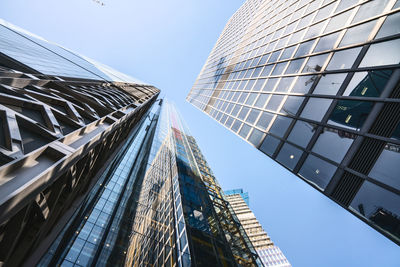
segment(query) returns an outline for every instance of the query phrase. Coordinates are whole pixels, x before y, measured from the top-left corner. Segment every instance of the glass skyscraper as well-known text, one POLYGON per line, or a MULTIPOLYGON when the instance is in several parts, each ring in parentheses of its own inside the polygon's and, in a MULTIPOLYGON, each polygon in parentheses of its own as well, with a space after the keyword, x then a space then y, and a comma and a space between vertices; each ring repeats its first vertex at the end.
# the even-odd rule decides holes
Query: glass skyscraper
POLYGON ((247 0, 229 20, 187 97, 188 101, 281 165, 395 242, 400 244, 400 126, 400 1, 390 0, 287 0, 247 0))
POLYGON ((232 208, 242 225, 252 244, 259 256, 264 266, 283 267, 291 267, 291 265, 279 247, 274 244, 261 225, 249 207, 249 199, 248 192, 244 192, 243 189, 235 189, 224 191, 225 198, 227 199, 232 208))
POLYGON ((220 188, 198 147, 175 108, 166 101, 158 100, 158 89, 36 36, 6 22, 0 20, 0 261, 3 266, 191 266, 255 266, 261 263, 242 226, 224 198, 220 188))

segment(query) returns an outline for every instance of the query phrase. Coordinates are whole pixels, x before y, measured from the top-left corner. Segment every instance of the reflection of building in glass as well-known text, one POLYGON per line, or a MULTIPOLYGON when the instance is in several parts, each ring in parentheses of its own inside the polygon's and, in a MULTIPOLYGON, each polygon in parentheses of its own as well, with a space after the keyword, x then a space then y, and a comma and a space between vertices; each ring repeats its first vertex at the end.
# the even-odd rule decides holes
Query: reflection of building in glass
POLYGON ((0 262, 6 266, 132 266, 156 265, 161 266, 256 266, 260 261, 240 223, 222 196, 220 188, 194 140, 188 133, 176 111, 164 101, 155 102, 160 90, 35 36, 0 20, 0 262))
POLYGON ((235 189, 233 190, 224 191, 225 196, 242 225, 252 244, 256 250, 261 260, 265 266, 286 267, 290 267, 291 265, 282 252, 270 239, 266 232, 265 232, 253 213, 249 208, 249 199, 248 192, 243 192, 243 189, 235 189))
POLYGON ((226 127, 347 209, 399 244, 400 239, 387 228, 382 228, 359 212, 354 203, 359 202, 384 208, 396 216, 400 216, 400 207, 392 203, 400 203, 400 172, 396 162, 400 162, 399 153, 384 148, 400 146, 400 70, 399 66, 400 58, 399 48, 400 2, 387 0, 377 1, 355 1, 341 0, 321 1, 313 0, 299 1, 247 0, 230 19, 207 60, 189 94, 187 100, 226 127), (365 199, 367 192, 373 196, 373 200, 365 199), (219 58, 225 58, 224 65, 219 64, 219 58))

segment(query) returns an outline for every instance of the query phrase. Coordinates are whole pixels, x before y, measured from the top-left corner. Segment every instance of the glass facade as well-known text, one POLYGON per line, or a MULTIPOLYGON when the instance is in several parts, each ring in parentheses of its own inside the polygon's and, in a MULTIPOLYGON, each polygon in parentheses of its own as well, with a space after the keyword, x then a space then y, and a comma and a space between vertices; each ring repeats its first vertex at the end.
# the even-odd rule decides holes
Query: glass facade
POLYGON ((249 143, 278 162, 308 183, 375 228, 395 242, 400 244, 398 229, 399 211, 388 203, 400 203, 397 168, 393 165, 397 160, 399 142, 397 136, 400 120, 400 51, 400 10, 398 1, 384 0, 324 0, 267 0, 261 1, 247 0, 229 20, 187 97, 188 101, 249 143), (381 217, 387 216, 387 222, 375 219, 371 213, 362 212, 351 203, 365 195, 369 183, 378 189, 368 191, 374 198, 378 191, 388 200, 379 202, 379 207, 386 212, 381 217))
POLYGON ((39 266, 59 265, 64 266, 86 266, 90 265, 111 266, 145 266, 149 265, 166 266, 252 266, 260 265, 260 261, 243 228, 221 193, 220 188, 199 149, 174 107, 166 101, 161 101, 160 105, 155 105, 136 130, 131 133, 129 138, 113 161, 109 163, 105 172, 83 202, 84 204, 77 210, 40 261, 39 266))

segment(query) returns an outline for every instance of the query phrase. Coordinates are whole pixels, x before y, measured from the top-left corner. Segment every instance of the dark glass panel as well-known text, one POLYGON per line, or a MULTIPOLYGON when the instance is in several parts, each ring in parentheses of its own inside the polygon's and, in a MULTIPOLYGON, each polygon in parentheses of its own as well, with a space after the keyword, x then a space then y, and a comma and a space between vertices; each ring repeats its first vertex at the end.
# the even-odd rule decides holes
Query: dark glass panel
POLYGON ((373 71, 363 72, 359 72, 355 73, 345 91, 343 94, 345 96, 352 96, 361 97, 359 96, 368 97, 379 97, 385 86, 392 73, 392 70, 375 70, 373 71))
POLYGON ((276 156, 276 160, 291 170, 293 170, 297 163, 303 152, 303 151, 287 143, 285 143, 282 147, 277 157, 276 156))
POLYGON ((356 135, 340 130, 335 129, 331 128, 324 128, 323 132, 321 133, 312 149, 312 151, 338 163, 340 163, 347 152, 353 141, 356 137, 356 135))
POLYGON ((369 176, 381 182, 399 190, 400 190, 400 169, 399 165, 400 161, 400 146, 392 143, 387 143, 387 144, 369 174, 369 176))
POLYGON ((258 146, 260 142, 262 137, 263 137, 264 133, 256 129, 253 129, 253 130, 248 139, 249 142, 256 146, 258 146))
POLYGON ((311 182, 323 190, 324 190, 330 181, 335 172, 337 167, 313 155, 309 155, 303 165, 299 172, 299 175, 311 182))
POLYGON ((268 135, 264 140, 260 147, 260 150, 266 154, 270 156, 272 156, 280 142, 280 140, 272 136, 268 135))
POLYGON ((315 124, 310 123, 299 120, 298 120, 294 126, 291 132, 288 137, 288 140, 304 148, 306 148, 315 131, 318 126, 315 124))
POLYGON ((292 119, 287 117, 281 116, 278 115, 274 122, 273 123, 269 131, 271 133, 276 135, 280 137, 283 137, 292 121, 292 119))
POLYGON ((346 77, 347 74, 346 74, 340 73, 342 74, 330 74, 323 76, 322 76, 313 92, 313 94, 334 95, 336 95, 343 82, 346 77))
POLYGON ((373 107, 373 103, 367 101, 345 100, 339 100, 332 113, 329 118, 328 123, 356 130, 360 130, 362 126, 373 107))
POLYGON ((384 23, 375 38, 376 39, 388 36, 393 35, 400 33, 400 13, 396 13, 387 17, 384 23))
POLYGON ((300 106, 304 100, 304 97, 298 96, 288 96, 283 106, 280 111, 282 113, 294 116, 296 115, 298 110, 300 106))
POLYGON ((359 190, 357 194, 351 203, 350 207, 374 224, 395 237, 400 242, 400 196, 393 193, 367 181, 365 181, 359 190))

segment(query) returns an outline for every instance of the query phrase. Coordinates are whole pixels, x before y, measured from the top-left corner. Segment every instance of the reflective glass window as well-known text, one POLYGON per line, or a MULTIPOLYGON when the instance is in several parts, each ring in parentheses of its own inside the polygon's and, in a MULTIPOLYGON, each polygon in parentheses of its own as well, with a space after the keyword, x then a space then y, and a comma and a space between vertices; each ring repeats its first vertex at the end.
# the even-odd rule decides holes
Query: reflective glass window
POLYGON ((354 198, 350 205, 354 210, 382 229, 396 237, 400 242, 400 233, 398 229, 398 219, 400 216, 400 196, 395 194, 372 183, 367 181, 365 181, 354 198))
POLYGON ((373 107, 373 102, 352 100, 339 100, 332 113, 329 117, 328 123, 330 124, 339 126, 355 130, 360 130, 373 107))
POLYGON ((249 106, 253 105, 254 102, 258 94, 254 93, 250 93, 248 98, 247 99, 245 103, 247 105, 251 105, 249 106))
POLYGON ((263 112, 258 121, 256 125, 262 129, 265 130, 269 125, 274 116, 274 115, 268 112, 263 112))
POLYGON ((368 22, 348 29, 339 45, 339 47, 366 42, 370 34, 376 23, 376 19, 372 21, 368 22))
POLYGON ((241 106, 237 104, 236 104, 231 113, 232 116, 236 116, 239 111, 239 110, 241 106))
POLYGON ((315 80, 317 76, 313 75, 309 76, 299 76, 294 85, 292 88, 291 93, 298 93, 307 94, 309 91, 315 80))
POLYGON ((396 128, 392 134, 391 138, 396 140, 400 140, 400 123, 399 123, 396 128))
POLYGON ((302 29, 304 30, 301 30, 292 34, 292 36, 289 42, 288 41, 288 45, 294 44, 298 42, 302 39, 302 35, 303 37, 305 30, 306 32, 306 29, 302 29))
POLYGON ((361 97, 359 96, 368 97, 379 97, 385 86, 392 73, 392 70, 372 70, 374 71, 363 72, 359 72, 355 73, 343 94, 345 96, 352 96, 361 97))
POLYGON ((237 132, 240 127, 242 124, 242 122, 238 120, 235 120, 233 124, 231 129, 233 132, 237 132))
POLYGON ((250 108, 247 107, 243 107, 238 116, 239 119, 244 120, 244 119, 247 115, 250 109, 250 108))
POLYGON ((297 26, 297 30, 298 29, 305 27, 309 25, 314 15, 313 13, 310 14, 302 18, 297 26))
POLYGON ((284 60, 285 59, 291 58, 296 47, 297 46, 293 46, 286 48, 283 52, 280 58, 280 60, 284 60))
POLYGON ((275 92, 287 92, 289 89, 292 83, 295 78, 293 77, 289 77, 285 78, 282 78, 278 84, 275 90, 275 92))
POLYGON ((306 59, 305 58, 301 58, 303 59, 292 60, 289 65, 285 72, 285 74, 291 74, 298 73, 300 70, 303 64, 306 59))
POLYGON ((260 112, 259 110, 253 109, 252 109, 247 118, 246 121, 247 122, 251 124, 253 124, 256 120, 260 112))
POLYGON ((261 108, 264 106, 269 96, 269 94, 260 94, 254 106, 261 108))
POLYGON ((344 12, 331 18, 327 26, 324 31, 325 33, 333 31, 343 27, 346 25, 349 18, 352 13, 352 9, 348 11, 344 12))
POLYGON ((228 118, 225 123, 226 127, 229 127, 227 128, 231 127, 232 124, 234 119, 232 117, 228 116, 228 118))
POLYGON ((400 169, 399 165, 400 161, 400 146, 391 143, 387 143, 384 150, 382 152, 371 171, 370 170, 369 176, 381 182, 399 190, 400 190, 400 169))
POLYGON ((244 103, 245 100, 249 94, 250 93, 242 93, 240 97, 239 98, 238 102, 240 103, 244 103))
POLYGON ((260 147, 260 150, 266 154, 270 156, 272 156, 276 150, 280 142, 280 140, 270 135, 267 135, 260 147))
POLYGON ((305 66, 302 71, 303 73, 310 72, 320 72, 328 57, 328 54, 321 54, 323 55, 314 56, 309 58, 305 66))
POLYGON ((291 132, 288 137, 288 140, 304 148, 307 146, 315 131, 318 126, 318 125, 298 120, 295 124, 291 132))
POLYGON ((318 21, 329 16, 331 14, 333 7, 334 9, 335 3, 332 3, 320 9, 317 14, 315 18, 314 17, 314 22, 318 21))
POLYGON ((293 170, 297 163, 303 152, 303 151, 287 143, 285 143, 282 147, 277 157, 276 156, 276 160, 291 170, 293 170))
POLYGON ((360 65, 360 67, 376 66, 394 64, 400 64, 400 55, 399 51, 400 43, 400 39, 393 40, 384 42, 371 45, 363 59, 360 65))
POLYGON ((317 186, 322 190, 324 190, 330 181, 335 172, 337 167, 313 155, 309 155, 299 171, 299 175, 311 182, 317 186))
POLYGON ((320 38, 314 50, 314 52, 320 52, 328 50, 331 50, 334 46, 340 34, 340 32, 335 32, 337 33, 330 34, 320 38))
POLYGON ((298 111, 300 106, 304 100, 304 97, 298 96, 288 96, 283 106, 280 111, 282 113, 294 116, 297 114, 297 110, 298 111))
POLYGON ((262 136, 263 138, 264 133, 254 128, 248 139, 249 142, 256 146, 260 143, 262 136))
POLYGON ((273 65, 269 65, 265 66, 260 76, 265 76, 263 77, 268 76, 269 76, 274 65, 272 64, 273 65))
POLYGON ((374 16, 381 14, 382 12, 385 8, 387 4, 390 0, 380 0, 378 1, 370 1, 362 5, 361 6, 358 11, 355 17, 354 18, 352 23, 355 23, 374 16))
POLYGON ((248 134, 250 131, 251 127, 249 125, 245 124, 244 123, 241 129, 240 128, 239 134, 241 137, 246 138, 248 134))
POLYGON ((321 121, 332 102, 332 100, 331 99, 319 98, 310 98, 308 101, 301 114, 301 117, 317 121, 321 121))
POLYGON ((326 69, 329 70, 346 69, 350 69, 354 63, 358 55, 361 50, 361 46, 356 48, 348 49, 336 52, 335 52, 328 65, 326 69))
POLYGON ((312 47, 315 41, 315 39, 300 44, 298 50, 296 52, 295 57, 298 57, 309 54, 312 47))
POLYGON ((288 63, 289 62, 281 62, 283 63, 278 63, 275 67, 271 75, 278 75, 282 74, 285 68, 288 63))
POLYGON ((313 94, 334 95, 336 95, 343 82, 346 77, 347 74, 342 73, 340 74, 329 74, 321 77, 321 78, 318 83, 313 92, 313 94))
POLYGON ((349 7, 354 5, 360 1, 358 0, 341 0, 335 12, 339 12, 349 7))
POLYGON ((326 21, 322 21, 310 27, 309 28, 305 36, 304 35, 304 39, 308 39, 319 35, 327 22, 326 21))
POLYGON ((245 88, 243 89, 248 91, 251 90, 256 80, 249 80, 248 83, 247 83, 245 88))
POLYGON ((262 67, 257 67, 254 71, 252 75, 250 76, 253 77, 258 77, 259 76, 261 71, 262 71, 262 67))
POLYGON ((281 103, 284 98, 284 95, 272 95, 266 107, 266 109, 274 111, 277 111, 281 103))
POLYGON ((345 132, 343 130, 339 130, 331 128, 324 128, 323 132, 321 133, 313 147, 312 151, 338 163, 340 163, 347 152, 353 141, 356 137, 356 135, 345 132))
POLYGON ((287 117, 281 116, 277 116, 270 129, 269 132, 276 135, 280 137, 283 137, 292 121, 292 119, 287 117))
POLYGON ((253 88, 253 91, 260 91, 262 88, 264 84, 266 79, 258 79, 253 88))
POLYGON ((389 16, 388 16, 380 29, 376 37, 374 38, 376 39, 388 36, 393 35, 400 33, 400 12, 398 13, 393 14, 389 16))
POLYGON ((277 78, 270 78, 272 79, 268 79, 267 82, 264 87, 262 91, 273 91, 274 88, 279 79, 277 78))
POLYGON ((281 52, 281 50, 278 51, 275 52, 274 51, 268 61, 269 63, 276 62, 278 59, 281 52))

